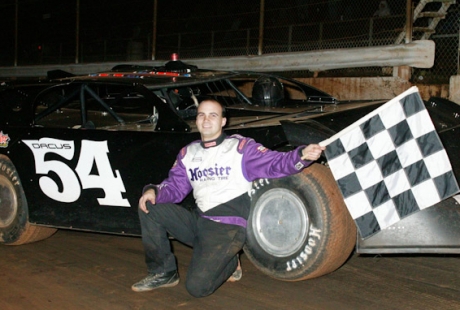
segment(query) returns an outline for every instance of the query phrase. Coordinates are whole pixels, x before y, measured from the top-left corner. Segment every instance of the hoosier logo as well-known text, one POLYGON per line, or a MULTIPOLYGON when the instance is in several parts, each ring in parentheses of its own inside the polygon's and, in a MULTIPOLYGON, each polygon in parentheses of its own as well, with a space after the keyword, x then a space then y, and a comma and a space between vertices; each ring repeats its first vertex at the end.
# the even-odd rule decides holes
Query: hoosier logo
POLYGON ((200 170, 199 168, 189 169, 190 174, 191 178, 191 181, 196 181, 204 177, 211 177, 218 176, 216 177, 224 176, 228 176, 230 173, 231 167, 217 167, 217 163, 214 167, 207 168, 200 170))

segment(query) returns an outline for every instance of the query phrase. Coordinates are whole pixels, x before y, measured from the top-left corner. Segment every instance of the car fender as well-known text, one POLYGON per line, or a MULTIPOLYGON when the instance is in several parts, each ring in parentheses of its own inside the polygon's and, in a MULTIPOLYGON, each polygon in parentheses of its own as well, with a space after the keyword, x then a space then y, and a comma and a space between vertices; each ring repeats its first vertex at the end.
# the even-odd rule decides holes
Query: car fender
POLYGON ((301 123, 297 123, 290 121, 280 121, 284 132, 288 140, 291 145, 307 145, 312 143, 316 144, 320 142, 329 138, 337 132, 329 128, 314 120, 308 120, 301 123))

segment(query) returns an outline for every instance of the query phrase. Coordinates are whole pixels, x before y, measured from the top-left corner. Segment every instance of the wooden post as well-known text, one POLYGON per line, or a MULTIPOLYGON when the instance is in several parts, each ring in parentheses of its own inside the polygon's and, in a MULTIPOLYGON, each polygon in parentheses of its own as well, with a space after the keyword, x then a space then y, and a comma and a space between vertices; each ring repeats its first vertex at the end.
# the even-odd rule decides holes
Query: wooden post
POLYGON ((153 13, 153 20, 152 39, 152 47, 151 60, 155 60, 156 56, 156 52, 157 34, 157 13, 158 1, 156 0, 154 0, 153 13))
POLYGON ((258 43, 259 41, 258 48, 258 55, 262 55, 263 53, 263 46, 264 28, 264 18, 265 4, 265 0, 260 0, 260 11, 259 30, 259 38, 258 43))
POLYGON ((18 64, 18 0, 16 0, 15 3, 15 29, 14 54, 14 66, 16 67, 18 64))
POLYGON ((79 41, 79 34, 80 28, 79 30, 80 22, 80 0, 76 0, 76 31, 75 38, 76 42, 75 57, 75 63, 78 64, 79 62, 79 48, 80 50, 79 41))

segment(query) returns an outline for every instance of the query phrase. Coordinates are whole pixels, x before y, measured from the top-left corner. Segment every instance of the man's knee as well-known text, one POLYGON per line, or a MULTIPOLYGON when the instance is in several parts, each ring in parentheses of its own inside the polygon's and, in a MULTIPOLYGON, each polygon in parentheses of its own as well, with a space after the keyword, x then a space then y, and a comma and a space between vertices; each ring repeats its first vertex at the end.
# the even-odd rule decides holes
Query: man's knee
POLYGON ((166 215, 164 214, 163 210, 163 206, 159 204, 157 205, 152 205, 151 203, 147 203, 147 207, 149 211, 149 213, 144 213, 139 207, 138 212, 141 226, 150 230, 156 227, 162 226, 166 215))
POLYGON ((217 288, 213 282, 209 279, 197 278, 187 278, 186 284, 186 288, 190 295, 197 298, 204 297, 211 295, 217 288))
POLYGON ((138 211, 139 217, 142 219, 148 218, 153 219, 165 217, 169 216, 167 215, 168 207, 166 204, 156 204, 154 205, 149 202, 147 202, 147 207, 148 213, 146 213, 139 208, 138 211))

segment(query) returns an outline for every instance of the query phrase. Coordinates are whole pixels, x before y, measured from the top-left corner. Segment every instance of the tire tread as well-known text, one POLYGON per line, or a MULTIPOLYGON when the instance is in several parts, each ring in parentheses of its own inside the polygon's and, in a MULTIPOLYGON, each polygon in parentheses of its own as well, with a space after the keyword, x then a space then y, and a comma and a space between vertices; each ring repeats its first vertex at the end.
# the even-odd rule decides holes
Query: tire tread
POLYGON ((54 228, 38 226, 27 223, 23 233, 21 235, 18 239, 13 242, 9 243, 6 243, 6 245, 21 245, 39 241, 43 240, 53 235, 53 234, 58 230, 54 228))
POLYGON ((315 179, 317 183, 314 189, 317 193, 324 201, 329 200, 329 216, 325 217, 327 222, 330 222, 325 225, 330 227, 329 234, 325 237, 329 239, 322 251, 321 255, 324 259, 320 259, 315 271, 312 272, 294 281, 304 280, 321 276, 336 270, 348 259, 356 242, 356 237, 357 231, 356 226, 348 211, 335 181, 330 170, 326 166, 315 164, 303 171, 302 176, 306 181, 311 179, 309 175, 315 175, 315 179), (329 193, 330 197, 325 197, 323 193, 329 193), (321 191, 317 190, 321 187, 321 191))

